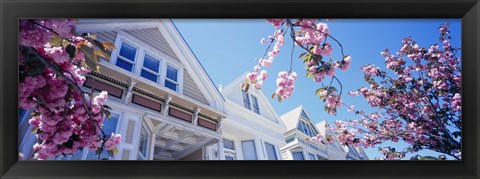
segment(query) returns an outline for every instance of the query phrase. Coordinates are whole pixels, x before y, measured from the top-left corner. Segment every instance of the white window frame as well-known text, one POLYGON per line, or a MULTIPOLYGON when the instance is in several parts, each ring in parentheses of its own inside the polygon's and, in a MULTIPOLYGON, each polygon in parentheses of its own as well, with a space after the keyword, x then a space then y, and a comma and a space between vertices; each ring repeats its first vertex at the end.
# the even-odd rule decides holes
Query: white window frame
POLYGON ((267 160, 272 160, 268 158, 268 155, 267 144, 273 146, 273 150, 275 158, 274 160, 279 160, 279 154, 278 156, 277 146, 273 144, 266 142, 264 142, 265 147, 266 157, 267 160))
MULTIPOLYGON (((250 93, 245 92, 247 97, 248 97, 249 105, 248 104, 249 108, 247 109, 253 112, 256 114, 260 115, 262 114, 261 111, 262 111, 260 105, 261 107, 259 100, 257 96, 250 93), (258 110, 258 114, 257 112, 255 112, 253 102, 253 98, 255 98, 257 103, 258 110)), ((246 106, 243 95, 244 91, 245 90, 241 89, 241 94, 243 107, 246 108, 246 106)))
MULTIPOLYGON (((161 80, 162 69, 163 61, 165 60, 163 60, 152 53, 148 51, 144 50, 142 54, 141 55, 142 57, 140 58, 141 62, 141 66, 140 64, 138 65, 140 68, 138 71, 138 75, 141 75, 142 70, 144 70, 157 76, 157 80, 156 83, 159 83, 159 80, 161 80), (144 63, 146 55, 148 55, 154 58, 154 59, 159 61, 159 65, 158 72, 155 72, 145 67, 144 68, 144 63)), ((142 76, 143 79, 144 78, 148 80, 151 81, 151 80, 146 78, 142 76)))
MULTIPOLYGON (((180 89, 183 83, 183 67, 182 69, 179 65, 173 64, 175 63, 166 62, 164 66, 162 67, 163 73, 160 74, 162 74, 162 78, 161 85, 167 89, 175 91, 165 86, 165 81, 169 80, 168 81, 177 85, 177 91, 180 91, 180 89), (168 66, 175 68, 177 71, 177 80, 176 82, 168 78, 167 77, 167 70, 168 66)), ((183 89, 182 90, 183 92, 183 89)))
POLYGON ((151 133, 150 133, 148 128, 144 122, 142 125, 142 128, 140 130, 140 137, 142 132, 142 131, 144 128, 147 134, 146 143, 146 152, 144 155, 141 150, 140 152, 140 147, 142 139, 139 139, 138 146, 138 152, 137 150, 138 159, 143 160, 147 160, 149 159, 150 149, 150 143, 151 133))
MULTIPOLYGON (((117 66, 116 63, 118 58, 121 58, 121 60, 126 62, 132 64, 132 71, 129 71, 130 72, 134 72, 136 71, 137 63, 138 63, 137 59, 139 59, 140 51, 140 46, 126 39, 119 39, 119 42, 117 42, 116 41, 115 46, 118 47, 118 50, 115 50, 115 58, 111 58, 111 63, 112 63, 116 66, 117 66), (132 46, 137 49, 136 50, 135 56, 133 60, 134 60, 133 62, 130 60, 120 55, 121 46, 124 42, 131 46, 132 46)), ((125 69, 120 67, 118 67, 126 71, 128 71, 128 70, 125 69)), ((113 55, 113 52, 112 53, 113 55)))
POLYGON ((292 159, 293 160, 295 160, 294 153, 301 153, 302 154, 301 157, 302 155, 302 160, 306 160, 306 158, 304 152, 301 150, 294 150, 296 151, 291 151, 292 159))
MULTIPOLYGON (((154 84, 158 87, 163 90, 168 90, 176 92, 183 94, 183 80, 184 76, 183 73, 184 69, 181 63, 164 53, 159 51, 152 47, 139 40, 125 32, 119 29, 116 29, 117 33, 115 44, 116 47, 120 47, 123 42, 129 43, 128 44, 137 48, 137 52, 135 58, 135 63, 133 69, 134 70, 129 72, 135 74, 141 79, 145 79, 146 83, 154 84), (156 83, 146 78, 141 76, 141 70, 145 69, 151 72, 153 71, 143 67, 143 65, 145 54, 149 55, 160 61, 159 74, 158 78, 156 83), (178 70, 177 79, 177 90, 175 91, 165 86, 166 75, 167 71, 167 65, 171 66, 178 70)), ((119 57, 120 48, 117 48, 112 51, 111 59, 109 62, 120 69, 128 71, 116 65, 117 58, 119 57)), ((172 79, 168 81, 175 83, 172 79)))
POLYGON ((247 159, 250 160, 258 160, 259 158, 259 154, 257 153, 258 147, 262 147, 261 146, 257 146, 257 143, 255 139, 248 139, 246 140, 242 140, 240 143, 241 148, 244 161, 245 159, 246 161, 245 156, 245 152, 243 144, 243 142, 252 142, 253 146, 253 151, 252 151, 255 155, 255 159, 247 159))

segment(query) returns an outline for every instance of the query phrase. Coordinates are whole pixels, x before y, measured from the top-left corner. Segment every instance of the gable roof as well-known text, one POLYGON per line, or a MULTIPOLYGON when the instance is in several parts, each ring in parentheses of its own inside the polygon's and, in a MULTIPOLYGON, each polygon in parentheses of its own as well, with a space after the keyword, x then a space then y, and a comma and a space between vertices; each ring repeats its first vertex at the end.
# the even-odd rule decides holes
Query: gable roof
POLYGON ((305 116, 306 120, 312 123, 313 126, 313 124, 311 119, 306 112, 303 105, 301 105, 296 108, 284 114, 280 117, 281 119, 285 124, 287 128, 287 131, 289 131, 297 128, 298 122, 301 116, 305 116))
POLYGON ((83 19, 76 25, 78 30, 87 29, 91 32, 104 31, 114 31, 119 29, 128 31, 130 30, 155 28, 162 34, 170 47, 169 51, 172 51, 173 53, 183 65, 185 70, 192 74, 190 76, 206 99, 211 107, 216 109, 225 114, 225 109, 224 104, 225 100, 203 67, 200 62, 179 32, 171 20, 167 19, 83 19))
MULTIPOLYGON (((260 102, 264 104, 262 109, 266 109, 271 116, 277 120, 279 125, 283 127, 285 127, 285 125, 280 118, 280 117, 275 110, 267 98, 261 90, 253 88, 249 88, 249 92, 253 91, 259 95, 256 95, 257 99, 260 102)), ((232 92, 234 92, 234 90, 240 90, 241 88, 241 84, 245 81, 247 73, 249 72, 244 72, 244 73, 240 75, 231 82, 225 86, 222 90, 222 94, 226 94, 232 92)), ((228 99, 228 96, 225 97, 228 99)))

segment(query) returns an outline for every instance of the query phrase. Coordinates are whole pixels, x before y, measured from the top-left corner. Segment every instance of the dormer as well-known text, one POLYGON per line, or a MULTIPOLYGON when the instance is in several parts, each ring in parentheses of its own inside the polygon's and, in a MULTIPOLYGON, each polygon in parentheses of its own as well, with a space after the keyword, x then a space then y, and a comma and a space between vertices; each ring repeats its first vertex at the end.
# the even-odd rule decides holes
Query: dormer
POLYGON ((316 128, 313 124, 311 119, 305 110, 303 106, 300 106, 281 116, 282 121, 286 124, 287 128, 287 132, 288 131, 295 129, 300 132, 306 135, 306 136, 313 137, 317 135, 318 134, 318 130, 316 128))
POLYGON ((253 117, 265 119, 278 125, 284 126, 279 117, 262 91, 254 88, 249 88, 248 92, 244 91, 241 87, 242 83, 245 81, 245 77, 247 73, 245 73, 236 78, 236 79, 222 89, 222 94, 226 99, 228 103, 233 103, 235 108, 253 117))

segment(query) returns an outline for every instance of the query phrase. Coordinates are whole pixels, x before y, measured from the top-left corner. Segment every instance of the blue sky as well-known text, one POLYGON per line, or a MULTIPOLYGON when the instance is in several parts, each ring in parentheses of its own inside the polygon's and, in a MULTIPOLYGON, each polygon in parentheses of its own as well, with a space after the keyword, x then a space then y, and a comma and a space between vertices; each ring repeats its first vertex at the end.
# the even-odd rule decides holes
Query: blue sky
MULTIPOLYGON (((339 40, 343 44, 345 55, 351 55, 352 59, 351 69, 346 72, 337 70, 337 76, 343 84, 343 102, 354 105, 356 109, 371 111, 364 98, 360 96, 356 97, 351 97, 345 94, 368 84, 364 80, 360 67, 370 63, 384 68, 384 57, 380 56, 381 51, 387 48, 392 52, 400 50, 402 38, 411 36, 422 47, 427 47, 432 44, 439 43, 438 38, 439 34, 437 28, 444 23, 450 23, 453 47, 461 47, 461 19, 334 19, 327 22, 332 36, 339 40)), ((225 86, 246 71, 253 71, 253 67, 258 62, 254 59, 261 58, 269 44, 260 44, 260 38, 266 38, 274 32, 274 27, 261 19, 173 19, 174 23, 217 87, 220 83, 225 86)), ((292 42, 290 38, 286 38, 285 43, 282 47, 279 55, 271 66, 265 69, 269 72, 269 77, 261 88, 278 114, 282 115, 302 104, 315 123, 326 120, 331 124, 336 120, 359 119, 355 115, 347 111, 345 107, 340 108, 336 116, 327 114, 323 108, 324 104, 314 94, 315 90, 321 87, 321 83, 316 83, 310 79, 305 78, 305 70, 302 61, 296 57, 304 51, 296 46, 294 50, 293 69, 299 76, 295 84, 295 90, 292 97, 280 103, 275 99, 270 98, 276 89, 275 82, 278 71, 288 71, 290 63, 290 56, 292 48, 292 42)), ((341 58, 340 47, 330 40, 334 50, 331 57, 336 60, 341 58)), ((380 155, 376 148, 370 148, 365 150, 370 159, 380 155)), ((398 143, 386 143, 380 146, 392 146, 400 150, 404 148, 406 144, 398 143)), ((423 151, 418 154, 438 156, 437 152, 423 151)), ((326 77, 326 81, 331 79, 326 77)))

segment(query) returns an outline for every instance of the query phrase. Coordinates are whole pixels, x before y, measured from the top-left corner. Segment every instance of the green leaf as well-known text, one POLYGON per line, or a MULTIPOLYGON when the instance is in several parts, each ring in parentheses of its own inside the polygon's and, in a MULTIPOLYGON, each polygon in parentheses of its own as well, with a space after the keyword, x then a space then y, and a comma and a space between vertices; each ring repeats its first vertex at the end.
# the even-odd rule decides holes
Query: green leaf
POLYGON ((103 51, 101 50, 94 50, 94 54, 103 58, 107 60, 111 59, 110 58, 110 55, 109 55, 103 51))
POLYGON ((94 34, 89 34, 89 37, 94 40, 96 39, 96 35, 94 34))
POLYGON ((103 148, 99 148, 96 150, 96 154, 101 154, 103 150, 103 148))
POLYGON ((63 40, 61 45, 63 46, 61 47, 65 47, 71 44, 69 41, 64 39, 65 40, 63 40))
POLYGON ((85 45, 81 45, 80 50, 84 53, 85 59, 85 61, 87 65, 92 71, 97 72, 99 71, 99 66, 97 65, 98 61, 99 61, 97 57, 94 53, 94 49, 85 45))
POLYGON ((324 96, 320 96, 320 101, 321 99, 324 103, 326 101, 326 97, 324 96))
POLYGON ((52 46, 56 46, 61 44, 63 40, 61 37, 56 34, 52 34, 50 37, 49 42, 52 46))
POLYGON ((298 58, 306 57, 305 56, 309 53, 305 52, 303 54, 302 52, 298 58))
POLYGON ((112 150, 108 150, 107 153, 110 155, 108 156, 114 157, 114 154, 112 150))
POLYGON ((316 90, 315 95, 318 95, 324 91, 326 90, 322 88, 320 88, 316 90))
POLYGON ((250 84, 246 84, 245 87, 244 91, 248 93, 249 87, 250 89, 250 84))
POLYGON ((34 127, 33 127, 31 131, 32 133, 33 134, 37 134, 39 128, 36 126, 34 127))
POLYGON ((277 100, 280 102, 284 101, 282 100, 284 99, 280 96, 278 96, 277 100))
POLYGON ((111 118, 111 114, 110 111, 109 111, 105 109, 103 111, 106 117, 109 119, 111 118))
POLYGON ((105 48, 109 50, 111 50, 116 49, 115 45, 113 43, 109 42, 104 42, 102 43, 105 48))
POLYGON ((113 110, 112 109, 111 107, 107 105, 103 105, 104 108, 109 110, 113 110))
POLYGON ((108 152, 109 156, 114 157, 114 155, 118 154, 118 150, 116 147, 111 150, 106 151, 108 152))
POLYGON ((116 147, 112 149, 112 150, 115 156, 116 153, 117 155, 118 153, 118 149, 116 147))
POLYGON ((275 93, 273 93, 271 97, 272 97, 273 100, 274 98, 277 94, 275 93))

